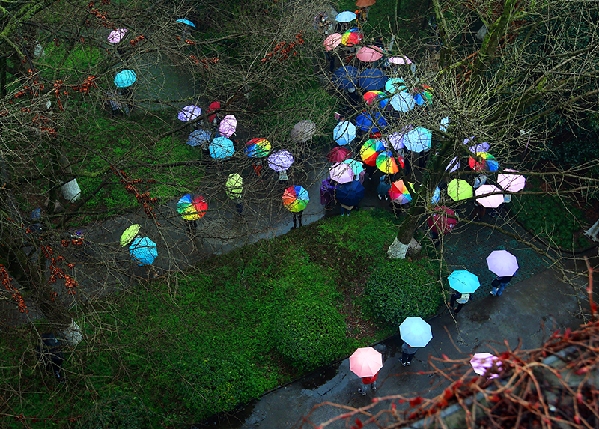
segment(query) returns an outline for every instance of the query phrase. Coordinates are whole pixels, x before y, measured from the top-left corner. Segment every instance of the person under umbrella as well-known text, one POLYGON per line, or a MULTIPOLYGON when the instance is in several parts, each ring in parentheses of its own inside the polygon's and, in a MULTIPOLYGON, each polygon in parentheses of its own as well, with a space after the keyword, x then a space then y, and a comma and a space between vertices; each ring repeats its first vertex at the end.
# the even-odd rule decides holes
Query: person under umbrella
POLYGON ((410 365, 413 358, 416 352, 415 348, 425 347, 433 337, 431 329, 431 326, 420 317, 407 317, 399 327, 400 336, 404 343, 402 347, 402 364, 405 366, 410 365))
POLYGON ((282 198, 284 206, 293 213, 293 221, 294 225, 292 229, 297 228, 298 220, 300 228, 302 225, 302 214, 309 201, 309 196, 307 190, 301 186, 291 186, 285 190, 282 198))
POLYGON ((336 200, 341 204, 341 216, 345 215, 349 216, 352 209, 357 206, 364 197, 365 193, 365 187, 357 180, 353 180, 352 182, 340 184, 336 187, 335 196, 336 200))
MULTIPOLYGON (((434 213, 427 221, 430 231, 431 236, 436 248, 440 243, 439 236, 451 232, 453 228, 457 225, 457 219, 448 216, 456 216, 455 212, 447 207, 443 206, 438 206, 433 209, 438 213, 434 213)), ((435 191, 439 190, 439 194, 441 190, 437 187, 435 191)))
POLYGON ((519 268, 516 256, 505 250, 498 250, 492 252, 487 258, 487 264, 489 269, 497 276, 492 283, 492 291, 489 293, 494 296, 501 296, 505 288, 510 282, 517 272, 519 268))
POLYGON ((243 212, 243 206, 241 198, 243 191, 243 179, 240 175, 235 173, 236 174, 229 174, 228 178, 225 185, 227 195, 230 199, 234 201, 238 215, 242 216, 243 212))
POLYGON ((450 304, 450 309, 456 316, 462 308, 469 300, 470 294, 475 292, 480 287, 480 283, 476 275, 466 270, 454 270, 448 278, 450 287, 457 292, 451 295, 450 304))
POLYGON ((376 390, 376 382, 378 374, 383 365, 382 354, 373 348, 371 347, 363 347, 358 349, 349 357, 350 369, 353 373, 362 378, 362 383, 366 386, 363 388, 359 388, 358 390, 362 395, 366 395, 366 388, 370 384, 374 393, 376 390))

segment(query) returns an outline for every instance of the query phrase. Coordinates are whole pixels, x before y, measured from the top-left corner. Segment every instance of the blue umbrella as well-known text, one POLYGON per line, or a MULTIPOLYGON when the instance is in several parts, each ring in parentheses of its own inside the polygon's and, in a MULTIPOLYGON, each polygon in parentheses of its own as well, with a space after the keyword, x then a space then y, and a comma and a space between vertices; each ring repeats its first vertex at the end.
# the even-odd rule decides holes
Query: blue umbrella
POLYGON ((426 129, 422 127, 417 127, 414 129, 407 132, 404 136, 403 141, 407 149, 414 152, 419 153, 423 151, 431 148, 431 139, 432 135, 431 131, 426 129))
POLYGON ((358 83, 364 90, 369 91, 380 90, 384 88, 386 83, 387 79, 382 70, 378 69, 369 69, 364 70, 359 76, 358 83))
POLYGON ((450 287, 460 293, 474 293, 480 285, 478 277, 474 274, 466 270, 455 270, 450 275, 448 279, 450 287))
POLYGON ((190 133, 187 142, 190 146, 194 147, 211 141, 211 133, 205 130, 199 130, 195 130, 190 133))
POLYGON ((140 238, 135 238, 130 246, 130 253, 133 259, 137 261, 139 266, 147 265, 152 264, 157 255, 156 245, 153 241, 146 237, 140 238))
POLYGON ((354 88, 358 80, 358 68, 351 66, 346 66, 344 67, 340 67, 334 71, 332 78, 332 83, 341 89, 345 89, 354 88))
POLYGON ((333 140, 339 145, 346 145, 352 142, 356 137, 356 126, 348 121, 340 121, 335 127, 333 131, 333 140))
POLYGON ((343 204, 347 206, 357 206, 365 194, 365 188, 357 179, 351 182, 338 185, 335 191, 335 197, 339 203, 343 204))
POLYGON ((364 112, 360 115, 356 117, 356 123, 359 128, 365 131, 373 133, 379 132, 379 126, 383 127, 387 126, 387 122, 385 118, 379 112, 375 112, 374 115, 370 114, 364 112), (376 124, 374 123, 376 120, 376 124))
POLYGON ((210 156, 215 159, 224 159, 232 156, 235 150, 234 147, 234 143, 230 139, 221 136, 216 138, 210 143, 209 148, 210 156))
POLYGON ((136 73, 131 70, 124 70, 116 74, 114 82, 116 86, 120 88, 124 88, 132 85, 136 80, 136 73))
POLYGON ((190 20, 184 19, 177 19, 176 22, 184 23, 185 24, 195 28, 195 25, 190 20))
POLYGON ((398 111, 403 112, 407 112, 415 107, 415 102, 413 97, 406 91, 402 91, 397 93, 391 97, 390 103, 393 108, 398 111))

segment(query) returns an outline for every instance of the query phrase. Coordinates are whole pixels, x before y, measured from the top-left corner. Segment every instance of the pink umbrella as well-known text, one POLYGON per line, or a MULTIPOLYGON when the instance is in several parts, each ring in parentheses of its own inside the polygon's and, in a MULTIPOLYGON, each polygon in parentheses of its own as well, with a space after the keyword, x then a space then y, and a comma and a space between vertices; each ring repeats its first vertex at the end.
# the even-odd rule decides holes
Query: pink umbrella
POLYGON ((383 54, 379 51, 370 47, 362 47, 358 52, 356 56, 360 61, 369 62, 377 61, 383 57, 383 54))
POLYGON ((514 255, 509 252, 505 250, 498 250, 492 252, 487 258, 487 264, 489 269, 499 277, 509 276, 513 276, 519 268, 518 264, 517 259, 514 255))
POLYGON ((458 223, 457 219, 451 218, 445 215, 455 216, 455 212, 447 207, 443 206, 438 206, 433 209, 441 213, 436 213, 431 216, 427 221, 428 224, 432 231, 436 232, 437 234, 441 234, 451 232, 452 230, 458 223))
POLYGON ((389 58, 389 62, 393 64, 412 64, 412 61, 406 57, 404 56, 400 57, 391 57, 389 58))
POLYGON ((334 33, 328 36, 327 36, 323 43, 324 46, 326 51, 328 51, 332 50, 338 46, 341 42, 342 35, 338 33, 334 33))
POLYGON ((329 170, 329 174, 330 178, 340 184, 352 182, 354 178, 354 174, 353 170, 349 164, 342 162, 336 162, 329 170))
POLYGON ((476 201, 484 207, 493 208, 499 207, 504 201, 504 195, 502 194, 488 195, 490 194, 503 191, 495 186, 491 185, 483 185, 476 189, 475 194, 477 196, 476 201))
MULTIPOLYGON (((475 353, 473 357, 470 361, 475 373, 481 375, 485 375, 488 370, 494 366, 501 368, 502 364, 501 360, 497 357, 489 353, 475 353)), ((497 374, 490 374, 487 378, 492 379, 500 376, 497 374)))
POLYGON ((108 36, 108 42, 114 44, 116 44, 120 42, 128 30, 125 28, 120 28, 110 32, 108 36))
POLYGON ((382 354, 371 347, 364 347, 362 348, 358 348, 350 357, 350 370, 355 373, 359 377, 373 377, 383 367, 382 354))
POLYGON ((237 120, 234 115, 226 115, 221 122, 219 126, 219 131, 222 136, 229 138, 236 130, 237 124, 237 120))
POLYGON ((197 106, 193 105, 189 105, 191 106, 185 106, 178 114, 178 119, 182 121, 189 121, 193 120, 197 118, 201 115, 201 108, 197 106))
MULTIPOLYGON (((526 179, 524 176, 516 174, 508 174, 502 173, 498 175, 498 183, 500 187, 507 191, 512 192, 516 192, 520 191, 525 187, 526 179)), ((506 169, 503 171, 517 173, 517 170, 506 169)))

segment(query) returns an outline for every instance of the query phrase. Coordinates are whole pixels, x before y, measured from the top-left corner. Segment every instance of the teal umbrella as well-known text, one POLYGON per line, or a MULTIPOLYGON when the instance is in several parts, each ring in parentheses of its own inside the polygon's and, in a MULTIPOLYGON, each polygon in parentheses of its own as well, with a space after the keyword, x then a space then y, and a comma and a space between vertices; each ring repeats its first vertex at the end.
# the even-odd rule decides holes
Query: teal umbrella
POLYGON ((130 248, 130 254, 135 261, 138 262, 138 266, 148 265, 152 264, 154 260, 157 256, 156 243, 155 243, 147 237, 140 238, 138 237, 133 240, 133 241, 129 248, 130 248))
POLYGON ((136 80, 136 73, 131 70, 124 70, 120 72, 115 76, 115 85, 120 88, 130 87, 136 80))
POLYGON ((450 287, 460 293, 473 293, 480 287, 480 283, 478 277, 474 274, 466 270, 455 270, 449 275, 448 279, 450 287))

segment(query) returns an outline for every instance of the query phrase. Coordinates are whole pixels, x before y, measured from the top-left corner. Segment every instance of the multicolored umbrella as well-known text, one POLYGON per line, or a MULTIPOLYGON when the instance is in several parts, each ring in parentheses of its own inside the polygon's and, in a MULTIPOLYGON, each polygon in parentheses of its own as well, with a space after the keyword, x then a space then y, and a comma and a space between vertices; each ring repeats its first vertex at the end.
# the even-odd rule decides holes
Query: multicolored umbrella
POLYGON ((132 84, 136 82, 136 73, 132 70, 124 70, 116 74, 114 81, 115 85, 119 88, 123 88, 131 86, 132 84))
MULTIPOLYGON (((389 150, 384 150, 377 156, 376 161, 376 165, 379 170, 386 174, 394 174, 398 172, 399 168, 395 158, 393 157, 393 153, 389 150)), ((402 157, 398 157, 401 168, 404 168, 404 161, 402 157)))
POLYGON ((339 203, 343 204, 347 206, 357 206, 364 197, 365 193, 365 189, 361 183, 357 179, 351 182, 338 185, 335 192, 335 197, 339 203))
POLYGON ((390 102, 392 107, 396 110, 402 112, 407 112, 415 107, 415 103, 414 99, 408 92, 404 91, 400 91, 391 97, 390 102))
POLYGON ((134 239, 129 248, 131 257, 137 262, 139 266, 148 265, 152 264, 157 256, 156 243, 155 243, 147 237, 140 238, 138 237, 134 239))
POLYGON ((500 187, 505 190, 511 192, 518 192, 525 188, 526 180, 524 176, 517 174, 507 174, 504 172, 518 173, 518 171, 510 169, 505 169, 503 173, 498 174, 497 182, 500 187))
POLYGON ((183 23, 187 25, 195 28, 195 25, 190 20, 186 19, 177 19, 176 22, 178 22, 183 23))
POLYGON ((433 337, 432 333, 431 326, 420 317, 407 317, 399 327, 401 339, 411 347, 425 347, 433 337))
POLYGON ((271 150, 271 144, 268 140, 260 138, 255 138, 246 143, 246 155, 250 157, 254 157, 258 158, 267 156, 271 150))
POLYGON ((129 227, 125 230, 121 236, 120 241, 120 245, 123 247, 127 245, 131 242, 132 242, 135 237, 139 232, 141 228, 141 226, 137 224, 134 224, 129 227))
POLYGON ((360 154, 362 161, 368 165, 373 167, 377 165, 377 158, 380 152, 385 150, 385 147, 382 141, 373 139, 368 139, 360 149, 360 154))
POLYGON ((330 51, 337 47, 341 42, 342 36, 342 35, 338 33, 334 33, 326 37, 323 43, 324 46, 326 51, 330 51))
POLYGON ((492 252, 486 259, 489 270, 496 274, 496 275, 500 277, 509 276, 513 276, 519 268, 518 262, 516 256, 505 250, 497 250, 492 252))
POLYGON ((394 94, 398 92, 403 91, 407 88, 404 80, 400 78, 395 77, 393 78, 388 79, 385 85, 385 90, 390 93, 394 94))
POLYGON ((358 77, 359 73, 357 68, 352 66, 343 66, 338 68, 333 72, 332 79, 332 83, 341 89, 355 88, 358 82, 358 77))
POLYGON ((307 142, 313 136, 316 131, 316 124, 310 120, 302 120, 294 125, 291 131, 290 135, 292 142, 302 143, 307 142))
POLYGON ((294 213, 300 212, 305 209, 309 201, 308 191, 301 186, 291 186, 285 190, 282 197, 284 206, 290 211, 294 213))
POLYGON ((499 169, 499 165, 494 156, 488 153, 484 152, 480 152, 475 155, 482 160, 478 160, 472 157, 469 157, 469 165, 473 170, 478 171, 496 171, 499 169))
POLYGON ((229 157, 233 155, 235 150, 233 142, 227 138, 222 136, 216 138, 210 143, 209 148, 210 156, 215 159, 224 159, 229 157))
POLYGON ((356 160, 352 159, 347 159, 343 161, 341 161, 347 164, 351 167, 354 174, 354 177, 359 177, 359 176, 364 170, 362 163, 356 160))
POLYGON ((356 56, 360 61, 367 62, 373 62, 378 60, 383 57, 383 53, 379 49, 375 47, 370 46, 368 47, 363 47, 357 52, 356 56))
POLYGON ((189 105, 182 108, 182 110, 178 113, 177 117, 180 121, 184 121, 184 122, 193 120, 197 118, 201 115, 201 108, 197 106, 193 105, 189 105))
POLYGON ((354 180, 354 174, 353 170, 350 165, 343 162, 336 162, 333 166, 329 168, 329 175, 331 179, 340 184, 348 183, 354 180))
POLYGON ((382 354, 371 347, 363 347, 358 349, 349 357, 350 366, 350 370, 359 377, 373 377, 383 367, 382 354))
POLYGON ((356 137, 356 132, 357 130, 355 125, 348 121, 340 121, 335 127, 333 131, 333 139, 337 144, 341 146, 346 145, 352 142, 356 137))
POLYGON ((504 194, 497 194, 497 192, 501 192, 503 190, 492 185, 482 185, 475 190, 475 194, 477 197, 475 201, 485 207, 492 208, 499 207, 504 201, 504 194))
POLYGON ((464 180, 454 179, 450 181, 447 187, 447 193, 455 202, 466 199, 473 197, 473 188, 469 183, 464 180))
POLYGON ((111 31, 108 36, 108 42, 112 44, 116 44, 118 43, 124 38, 125 34, 128 30, 129 29, 123 28, 118 28, 118 29, 111 31))
POLYGON ((480 283, 478 277, 474 274, 466 270, 455 270, 449 275, 448 280, 450 287, 460 293, 473 293, 480 287, 480 283))
POLYGON ((375 133, 380 132, 379 127, 387 127, 387 122, 380 112, 376 112, 373 114, 364 112, 356 117, 356 123, 357 127, 361 129, 370 133, 375 133))
POLYGON ((392 64, 400 65, 405 64, 412 64, 412 61, 405 56, 402 56, 398 57, 391 57, 389 58, 389 62, 392 64))
POLYGON ((367 68, 360 73, 358 80, 358 84, 363 89, 367 91, 374 90, 380 90, 384 88, 387 80, 387 75, 386 77, 382 70, 375 68, 367 68))
POLYGON ((381 91, 367 91, 363 96, 364 99, 367 104, 371 104, 381 95, 385 93, 381 91))
MULTIPOLYGON (((497 369, 501 369, 502 365, 502 361, 498 357, 493 355, 490 353, 475 353, 470 362, 473 369, 475 373, 479 375, 483 375, 487 374, 488 370, 495 366, 497 369)), ((488 379, 491 379, 499 377, 499 374, 492 373, 488 375, 488 379)))
POLYGON ((351 158, 351 151, 348 149, 344 147, 334 147, 327 155, 327 160, 330 162, 341 162, 347 159, 351 158))
POLYGON ((232 199, 238 199, 241 197, 243 190, 243 178, 239 174, 235 173, 233 174, 229 174, 228 178, 225 184, 226 194, 232 199))
POLYGON ((285 150, 279 150, 279 151, 272 153, 267 159, 268 164, 271 169, 278 172, 287 170, 293 163, 294 159, 292 155, 289 151, 285 150))
POLYGON ((177 212, 181 214, 183 219, 188 220, 194 220, 199 219, 205 215, 207 208, 207 204, 203 196, 199 195, 195 195, 187 194, 180 198, 177 204, 177 212))
POLYGON ((404 135, 403 140, 404 145, 407 149, 417 153, 427 150, 431 148, 431 142, 432 132, 422 127, 417 127, 414 129, 409 131, 404 135))
POLYGON ((427 222, 432 231, 438 234, 443 234, 451 232, 458 222, 456 218, 448 217, 447 215, 455 217, 455 212, 447 207, 443 206, 434 207, 434 210, 439 213, 435 213, 428 218, 427 222))
POLYGON ((338 22, 345 23, 350 22, 356 19, 356 15, 354 12, 348 11, 344 11, 336 15, 335 20, 338 22))
POLYGON ((210 142, 211 138, 211 133, 208 131, 200 129, 191 132, 186 143, 193 147, 204 144, 210 142))
POLYGON ((341 42, 344 46, 352 46, 355 44, 360 43, 363 39, 364 36, 362 32, 358 29, 354 28, 347 31, 342 35, 341 42))
POLYGON ((425 85, 420 85, 415 88, 416 89, 414 90, 418 92, 414 95, 414 100, 416 104, 421 105, 428 104, 432 103, 432 94, 430 90, 430 87, 425 85))
POLYGON ((399 180, 392 183, 389 193, 391 200, 400 204, 406 204, 410 202, 412 198, 408 189, 403 180, 399 180))
POLYGON ((234 115, 226 115, 221 121, 219 125, 219 133, 223 136, 228 138, 235 133, 238 122, 234 115))

